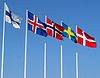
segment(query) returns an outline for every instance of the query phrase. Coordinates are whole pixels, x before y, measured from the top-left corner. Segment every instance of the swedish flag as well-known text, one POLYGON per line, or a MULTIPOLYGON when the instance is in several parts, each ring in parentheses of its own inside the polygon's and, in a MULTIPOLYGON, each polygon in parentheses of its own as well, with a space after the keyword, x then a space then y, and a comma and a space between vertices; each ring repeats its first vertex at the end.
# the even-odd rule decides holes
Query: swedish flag
POLYGON ((70 26, 67 25, 62 22, 62 26, 64 27, 63 36, 68 38, 76 43, 77 43, 77 37, 75 33, 70 27, 70 26))

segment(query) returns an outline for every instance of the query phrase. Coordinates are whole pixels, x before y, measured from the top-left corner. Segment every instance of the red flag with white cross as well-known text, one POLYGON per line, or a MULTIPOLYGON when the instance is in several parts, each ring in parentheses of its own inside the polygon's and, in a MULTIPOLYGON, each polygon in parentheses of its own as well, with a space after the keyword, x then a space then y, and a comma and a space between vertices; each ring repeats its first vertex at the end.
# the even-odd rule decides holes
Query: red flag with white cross
POLYGON ((97 46, 95 39, 95 38, 92 37, 85 32, 77 26, 76 25, 77 38, 78 39, 77 43, 81 44, 81 45, 90 47, 91 48, 96 48, 97 46))

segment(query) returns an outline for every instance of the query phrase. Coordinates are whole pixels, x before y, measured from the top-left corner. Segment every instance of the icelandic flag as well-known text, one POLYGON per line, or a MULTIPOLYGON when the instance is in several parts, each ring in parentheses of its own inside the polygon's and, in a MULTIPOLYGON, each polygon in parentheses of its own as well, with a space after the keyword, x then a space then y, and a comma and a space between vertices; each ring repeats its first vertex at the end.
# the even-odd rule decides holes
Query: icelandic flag
POLYGON ((6 12, 5 17, 6 22, 7 22, 13 25, 14 28, 16 28, 20 29, 21 18, 16 15, 15 14, 11 12, 6 3, 5 4, 5 14, 6 12))
POLYGON ((43 24, 44 23, 40 21, 37 16, 36 16, 30 12, 28 10, 28 30, 29 30, 36 34, 41 35, 45 37, 47 36, 47 33, 45 28, 43 24))

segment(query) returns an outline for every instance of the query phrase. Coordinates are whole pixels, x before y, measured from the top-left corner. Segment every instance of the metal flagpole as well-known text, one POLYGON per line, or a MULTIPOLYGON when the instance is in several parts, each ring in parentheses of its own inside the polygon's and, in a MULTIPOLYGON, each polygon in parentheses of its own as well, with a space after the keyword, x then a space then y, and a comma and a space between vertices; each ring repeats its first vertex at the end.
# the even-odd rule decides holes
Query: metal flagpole
POLYGON ((5 35, 5 13, 6 15, 5 10, 5 1, 4 3, 4 16, 3 20, 4 18, 3 23, 3 29, 2 42, 2 55, 1 68, 1 78, 3 78, 4 65, 4 47, 5 35))
MULTIPOLYGON (((78 48, 76 43, 76 78, 78 78, 78 48)), ((77 33, 77 24, 76 26, 76 35, 77 33)))
MULTIPOLYGON (((46 41, 45 39, 44 48, 44 78, 46 78, 46 41)), ((45 16, 45 24, 46 22, 46 17, 48 16, 45 16)))
MULTIPOLYGON (((61 78, 63 78, 63 70, 62 59, 62 40, 61 42, 61 78)), ((62 25, 62 20, 61 22, 61 27, 62 25)))
POLYGON ((76 46, 76 78, 78 78, 78 52, 77 43, 76 46))
POLYGON ((44 78, 46 78, 46 42, 45 40, 44 47, 44 78))
POLYGON ((62 60, 62 40, 61 42, 61 78, 63 78, 63 71, 62 60))
POLYGON ((26 25, 25 38, 25 50, 24 63, 24 78, 26 78, 27 74, 26 70, 26 66, 27 58, 26 60, 27 56, 26 58, 27 52, 27 29, 28 25, 27 24, 28 14, 28 10, 26 10, 26 25))

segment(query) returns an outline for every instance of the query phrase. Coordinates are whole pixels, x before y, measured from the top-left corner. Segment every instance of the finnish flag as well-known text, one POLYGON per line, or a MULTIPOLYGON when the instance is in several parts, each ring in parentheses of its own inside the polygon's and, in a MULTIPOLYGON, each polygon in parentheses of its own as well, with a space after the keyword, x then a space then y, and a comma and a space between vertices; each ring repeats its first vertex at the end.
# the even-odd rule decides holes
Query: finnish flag
POLYGON ((5 14, 6 12, 5 18, 6 22, 7 22, 13 25, 14 28, 16 28, 20 29, 21 18, 16 15, 10 11, 6 3, 5 4, 5 14))

